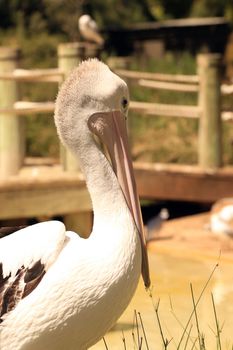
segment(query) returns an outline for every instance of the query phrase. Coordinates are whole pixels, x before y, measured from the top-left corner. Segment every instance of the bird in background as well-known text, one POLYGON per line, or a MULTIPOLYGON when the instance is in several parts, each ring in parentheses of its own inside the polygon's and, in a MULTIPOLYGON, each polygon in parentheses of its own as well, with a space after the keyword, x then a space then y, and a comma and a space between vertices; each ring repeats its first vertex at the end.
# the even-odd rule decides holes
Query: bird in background
POLYGON ((159 232, 163 225, 163 223, 169 219, 169 212, 167 208, 162 208, 158 214, 147 221, 145 229, 146 241, 148 243, 158 238, 159 232))
POLYGON ((233 238, 233 198, 224 198, 219 200, 212 206, 210 214, 210 224, 209 224, 211 232, 212 232, 219 235, 226 236, 233 238))
POLYGON ((93 42, 101 46, 103 46, 104 42, 104 40, 100 33, 96 22, 87 14, 83 14, 79 19, 79 30, 84 40, 88 41, 93 42))

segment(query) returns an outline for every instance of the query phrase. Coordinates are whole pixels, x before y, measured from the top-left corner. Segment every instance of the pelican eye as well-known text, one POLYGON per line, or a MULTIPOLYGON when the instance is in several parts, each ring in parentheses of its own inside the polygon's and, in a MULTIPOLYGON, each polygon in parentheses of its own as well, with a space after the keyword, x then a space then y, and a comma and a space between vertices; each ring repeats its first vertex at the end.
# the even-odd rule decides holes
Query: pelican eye
POLYGON ((126 110, 128 106, 128 102, 127 98, 124 97, 121 102, 123 109, 124 110, 126 110))

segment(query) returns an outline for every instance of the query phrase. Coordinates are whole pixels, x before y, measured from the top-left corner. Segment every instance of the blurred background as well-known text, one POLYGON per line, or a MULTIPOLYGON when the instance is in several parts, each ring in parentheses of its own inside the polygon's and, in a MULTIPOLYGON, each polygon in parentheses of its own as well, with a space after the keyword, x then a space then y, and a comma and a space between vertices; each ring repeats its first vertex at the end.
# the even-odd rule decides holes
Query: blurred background
MULTIPOLYGON (((61 42, 79 41, 81 37, 78 28, 78 19, 83 13, 87 13, 95 19, 105 39, 105 46, 102 55, 104 59, 110 56, 132 56, 127 68, 178 74, 196 74, 196 53, 206 51, 221 52, 224 57, 224 79, 233 80, 233 39, 230 33, 233 22, 233 5, 231 0, 192 0, 182 1, 136 0, 132 2, 116 0, 104 1, 81 1, 69 0, 65 1, 55 0, 32 1, 0 0, 0 46, 19 46, 22 52, 20 68, 42 68, 55 67, 57 63, 57 45, 61 42), (202 22, 171 22, 172 19, 202 19, 202 22), (205 17, 222 17, 222 21, 204 21, 205 17)), ((192 164, 197 161, 196 148, 196 121, 157 119, 138 120, 134 118, 133 128, 137 137, 137 143, 133 147, 133 154, 135 159, 192 164), (152 135, 145 137, 150 143, 144 148, 145 138, 144 126, 152 135), (165 130, 171 142, 160 142, 165 130), (154 131, 150 126, 155 126, 154 131)), ((52 118, 45 118, 38 116, 27 116, 26 143, 28 155, 58 157, 59 147, 54 131, 52 118), (44 128, 39 138, 36 136, 40 128, 44 128)), ((196 98, 195 94, 189 94, 154 90, 133 88, 131 92, 131 99, 161 101, 167 103, 185 103, 193 104, 196 98)), ((23 100, 41 101, 45 99, 54 98, 57 88, 51 85, 46 85, 46 91, 40 86, 26 85, 21 87, 21 96, 23 100)), ((225 163, 233 163, 232 145, 224 140, 233 140, 233 129, 228 127, 223 131, 227 135, 223 139, 224 145, 223 158, 225 163)), ((232 108, 232 101, 228 98, 225 103, 232 108)))

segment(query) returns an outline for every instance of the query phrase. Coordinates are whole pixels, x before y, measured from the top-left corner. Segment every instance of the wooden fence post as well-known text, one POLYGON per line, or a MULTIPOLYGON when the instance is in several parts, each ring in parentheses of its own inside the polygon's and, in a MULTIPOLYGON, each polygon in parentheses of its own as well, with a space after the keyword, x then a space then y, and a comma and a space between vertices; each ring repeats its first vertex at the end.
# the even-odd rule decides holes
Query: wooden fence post
MULTIPOLYGON (((79 63, 84 57, 85 52, 85 48, 83 43, 63 43, 58 46, 58 66, 60 70, 64 72, 64 78, 66 78, 69 74, 79 63)), ((80 171, 77 159, 73 155, 70 151, 66 149, 61 145, 61 161, 64 171, 80 171)))
MULTIPOLYGON (((0 177, 6 177, 17 174, 22 164, 23 152, 24 148, 23 144, 22 125, 23 122, 22 117, 18 117, 16 114, 0 113, 0 177)), ((18 99, 18 89, 17 82, 13 80, 0 80, 0 108, 12 108, 18 99)), ((0 73, 12 73, 17 68, 20 52, 18 48, 0 47, 0 73)))
POLYGON ((202 168, 211 169, 215 169, 222 166, 222 141, 221 118, 221 101, 220 78, 221 56, 220 54, 199 54, 197 58, 198 72, 200 81, 199 100, 199 104, 201 111, 199 126, 198 155, 199 164, 202 168))
MULTIPOLYGON (((65 79, 69 74, 79 63, 81 61, 86 58, 91 57, 95 57, 99 55, 100 48, 96 45, 83 42, 76 42, 72 43, 63 43, 58 46, 58 65, 59 69, 64 72, 65 79)), ((61 160, 64 170, 71 171, 78 171, 79 169, 78 161, 77 160, 70 151, 65 149, 61 145, 61 160)))
MULTIPOLYGON (((86 43, 65 43, 58 46, 58 67, 64 72, 65 78, 68 76, 72 69, 76 67, 80 61, 86 58, 87 54, 86 43)), ((92 225, 92 212, 79 212, 65 215, 64 219, 67 229, 77 231, 81 236, 86 237, 90 232, 92 225)), ((79 165, 77 160, 70 151, 61 146, 61 160, 63 167, 64 171, 80 171, 79 165)), ((88 53, 88 56, 94 56, 93 50, 89 48, 90 53, 88 53)))
POLYGON ((84 53, 85 58, 90 58, 99 57, 101 53, 102 47, 96 44, 92 43, 84 42, 84 48, 85 46, 84 53))

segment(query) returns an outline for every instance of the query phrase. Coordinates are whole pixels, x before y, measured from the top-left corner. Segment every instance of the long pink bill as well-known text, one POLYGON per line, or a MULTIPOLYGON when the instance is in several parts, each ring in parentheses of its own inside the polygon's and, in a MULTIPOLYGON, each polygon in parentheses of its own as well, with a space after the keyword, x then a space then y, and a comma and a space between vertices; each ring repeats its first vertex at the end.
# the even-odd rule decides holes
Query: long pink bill
POLYGON ((146 289, 150 286, 150 282, 148 258, 144 234, 142 218, 138 195, 137 192, 135 178, 134 178, 132 162, 130 154, 125 116, 119 111, 108 112, 96 113, 91 116, 88 121, 88 126, 93 133, 98 136, 101 141, 106 146, 110 156, 113 168, 125 197, 128 206, 131 212, 138 230, 141 243, 142 253, 142 275, 146 289))

